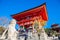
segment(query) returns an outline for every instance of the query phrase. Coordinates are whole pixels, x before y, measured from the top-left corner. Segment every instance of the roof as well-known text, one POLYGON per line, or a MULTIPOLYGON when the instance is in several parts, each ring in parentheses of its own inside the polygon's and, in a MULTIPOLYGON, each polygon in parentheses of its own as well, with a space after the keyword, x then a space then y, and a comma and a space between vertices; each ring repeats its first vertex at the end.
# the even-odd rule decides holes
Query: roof
POLYGON ((54 27, 59 27, 59 24, 55 24, 51 25, 52 29, 54 27))
POLYGON ((25 22, 25 21, 30 21, 31 20, 31 17, 35 17, 35 16, 42 16, 42 19, 46 21, 48 20, 47 10, 46 10, 46 3, 43 3, 42 5, 29 9, 22 12, 19 12, 19 13, 15 14, 14 15, 11 15, 13 19, 14 18, 18 23, 25 22), (28 18, 27 20, 24 19, 28 18), (30 17, 30 18, 27 17, 30 17), (28 19, 30 19, 28 20, 28 19))

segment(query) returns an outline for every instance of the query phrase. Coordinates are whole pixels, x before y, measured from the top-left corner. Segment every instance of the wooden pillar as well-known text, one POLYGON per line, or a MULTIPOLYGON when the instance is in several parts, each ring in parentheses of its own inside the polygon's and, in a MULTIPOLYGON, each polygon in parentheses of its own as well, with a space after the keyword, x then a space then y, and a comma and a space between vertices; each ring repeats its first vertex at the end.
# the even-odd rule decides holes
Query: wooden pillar
POLYGON ((42 22, 42 18, 41 15, 38 19, 39 27, 39 29, 42 29, 41 20, 42 22))
POLYGON ((32 22, 33 31, 31 32, 34 32, 34 22, 32 22))
POLYGON ((23 30, 24 28, 24 23, 23 25, 23 30))
POLYGON ((39 29, 42 29, 43 25, 42 27, 40 20, 39 22, 39 29))

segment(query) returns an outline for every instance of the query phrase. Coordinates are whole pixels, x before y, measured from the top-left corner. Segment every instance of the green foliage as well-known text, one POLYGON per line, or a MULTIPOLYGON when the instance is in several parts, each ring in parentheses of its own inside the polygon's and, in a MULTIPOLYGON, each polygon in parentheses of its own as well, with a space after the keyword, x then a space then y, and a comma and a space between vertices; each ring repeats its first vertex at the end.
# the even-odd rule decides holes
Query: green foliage
POLYGON ((45 32, 51 36, 52 36, 53 32, 54 31, 49 28, 45 28, 45 32))
POLYGON ((35 20, 34 27, 36 30, 39 26, 39 24, 37 20, 35 20))
POLYGON ((47 33, 50 32, 50 28, 45 28, 45 32, 47 33))
POLYGON ((4 32, 5 28, 4 27, 0 27, 0 34, 2 34, 4 32))
POLYGON ((45 31, 46 33, 52 35, 50 36, 56 35, 57 32, 52 30, 53 29, 47 28, 45 28, 45 31))

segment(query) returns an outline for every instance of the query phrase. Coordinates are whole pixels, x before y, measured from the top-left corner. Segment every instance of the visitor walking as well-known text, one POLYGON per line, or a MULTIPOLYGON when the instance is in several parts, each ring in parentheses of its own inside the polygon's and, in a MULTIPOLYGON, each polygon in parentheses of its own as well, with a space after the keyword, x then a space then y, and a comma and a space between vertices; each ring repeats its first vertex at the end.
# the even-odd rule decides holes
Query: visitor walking
POLYGON ((55 35, 53 35, 53 40, 55 40, 55 35))
POLYGON ((40 29, 37 29, 38 37, 39 40, 40 40, 40 29))
POLYGON ((58 39, 60 40, 60 35, 58 35, 58 39))

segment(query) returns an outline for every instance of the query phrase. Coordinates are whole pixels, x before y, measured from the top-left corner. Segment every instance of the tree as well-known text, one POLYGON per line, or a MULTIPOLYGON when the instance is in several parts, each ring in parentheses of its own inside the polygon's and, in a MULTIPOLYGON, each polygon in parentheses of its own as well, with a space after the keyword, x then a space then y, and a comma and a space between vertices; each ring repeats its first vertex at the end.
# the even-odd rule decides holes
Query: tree
POLYGON ((5 17, 0 17, 0 34, 2 34, 5 30, 9 22, 9 20, 5 17))
POLYGON ((8 25, 9 21, 6 17, 0 17, 0 26, 4 27, 4 26, 8 25))
POLYGON ((4 32, 5 28, 4 27, 0 27, 0 35, 4 32))
POLYGON ((52 36, 53 34, 53 30, 50 29, 52 28, 45 28, 45 32, 49 35, 47 36, 52 36))

